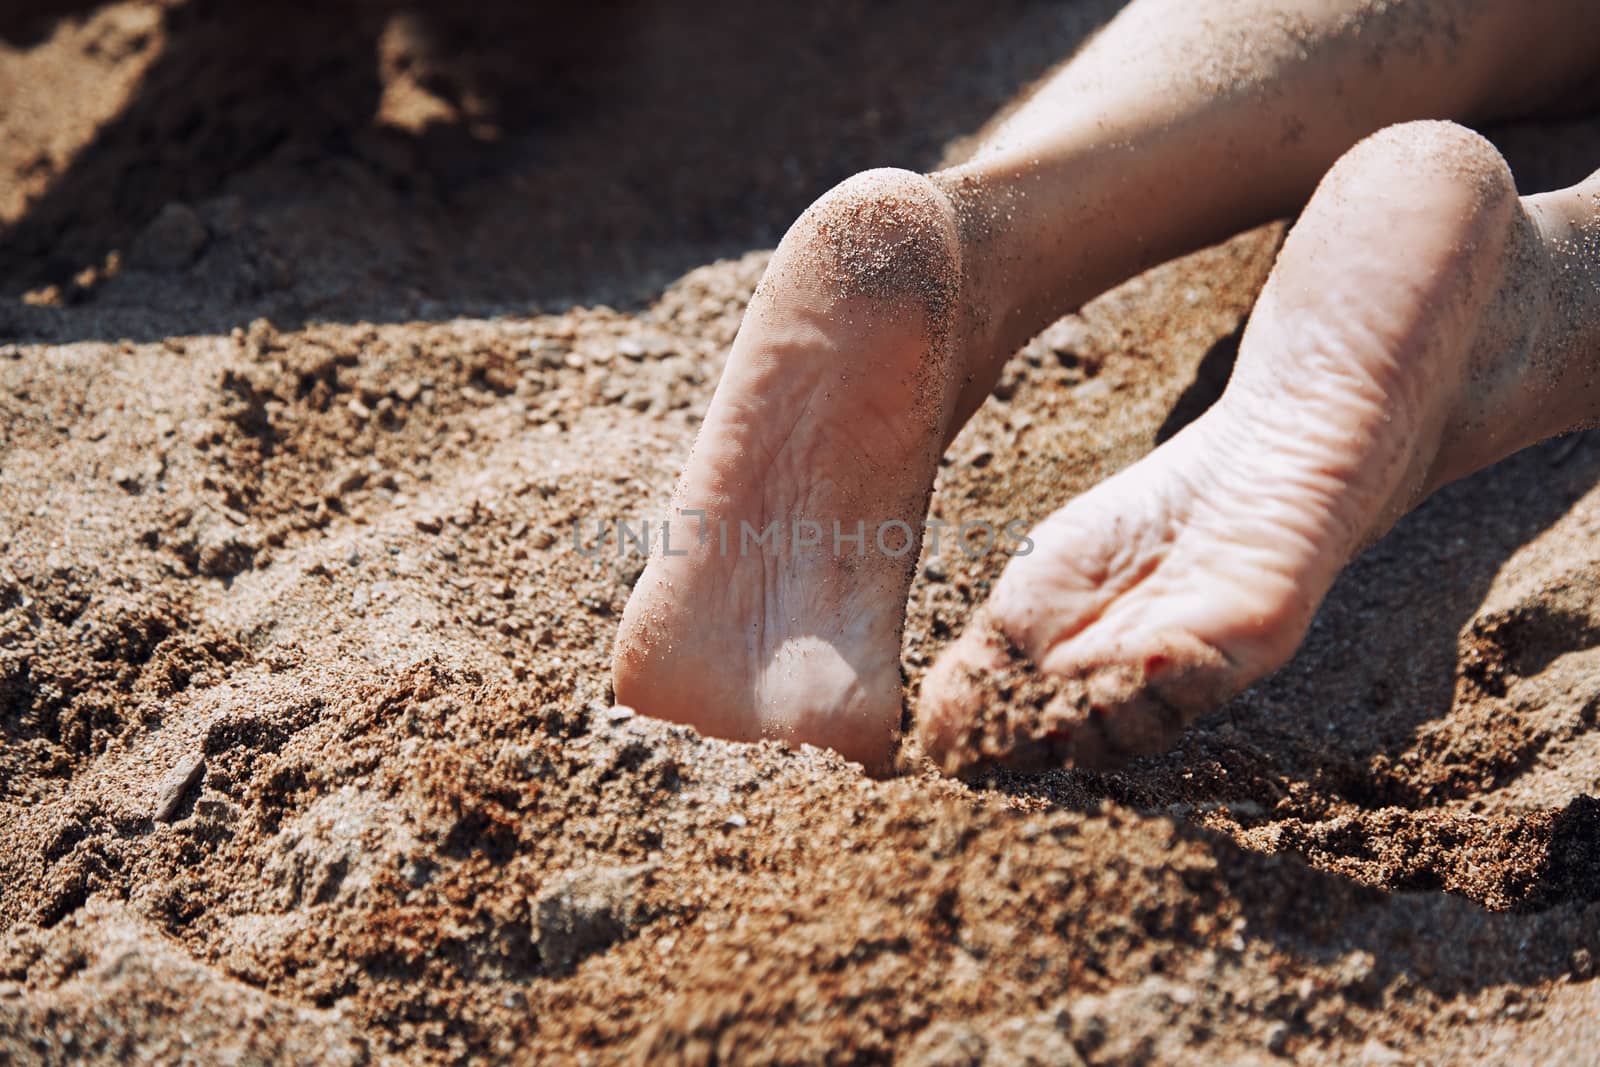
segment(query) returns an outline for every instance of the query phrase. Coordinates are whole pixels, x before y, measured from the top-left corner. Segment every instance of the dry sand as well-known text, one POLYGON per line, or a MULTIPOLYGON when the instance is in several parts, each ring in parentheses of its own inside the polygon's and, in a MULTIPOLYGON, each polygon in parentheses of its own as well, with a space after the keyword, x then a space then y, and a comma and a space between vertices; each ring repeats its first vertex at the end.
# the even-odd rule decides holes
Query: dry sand
MULTIPOLYGON (((1594 1063, 1600 1046, 1600 491, 1600 443, 1586 434, 1531 450, 1437 496, 1349 570, 1292 665, 1199 724, 1175 752, 1109 775, 1059 772, 961 785, 928 772, 877 782, 827 753, 731 745, 609 710, 608 645, 639 561, 582 556, 567 537, 575 518, 651 515, 664 502, 765 256, 785 222, 831 181, 871 164, 935 165, 1104 17, 1108 5, 731 5, 690 20, 664 3, 554 16, 539 5, 234 5, 194 2, 30 5, 0 21, 0 818, 0 1062, 454 1062, 469 1054, 533 1062, 1273 1063, 1594 1063)), ((1061 321, 1026 349, 950 454, 932 507, 939 516, 1040 515, 1148 450, 1214 397, 1282 232, 1276 225, 1151 272, 1061 321)), ((980 602, 1002 559, 927 558, 911 593, 906 690, 980 602)), ((1503 133, 1525 189, 1570 179, 1600 159, 1595 125, 1503 133)))

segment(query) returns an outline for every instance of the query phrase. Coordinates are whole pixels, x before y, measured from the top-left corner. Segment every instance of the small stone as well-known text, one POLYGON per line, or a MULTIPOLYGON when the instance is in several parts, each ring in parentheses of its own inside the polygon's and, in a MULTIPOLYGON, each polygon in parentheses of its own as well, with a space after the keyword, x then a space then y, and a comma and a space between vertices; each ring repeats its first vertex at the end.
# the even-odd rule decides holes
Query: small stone
POLYGON ((1069 316, 1054 323, 1042 332, 1039 339, 1045 348, 1057 354, 1058 359, 1064 355, 1077 356, 1090 348, 1092 340, 1092 332, 1082 318, 1075 316, 1069 316))
POLYGON ((737 829, 746 827, 748 823, 747 817, 741 813, 735 812, 727 817, 724 823, 725 827, 737 829))
POLYGON ((193 209, 181 203, 168 203, 146 227, 134 241, 129 258, 130 264, 139 268, 153 270, 178 270, 193 262, 207 242, 208 236, 205 225, 193 209))
POLYGON ((395 397, 404 403, 410 403, 416 400, 422 391, 421 383, 414 379, 405 379, 396 385, 394 392, 395 397))
POLYGON ((1278 1056, 1286 1055, 1291 1030, 1288 1024, 1278 1020, 1267 1027, 1264 1037, 1265 1046, 1271 1054, 1278 1056))
POLYGON ((632 361, 638 362, 644 360, 648 353, 644 344, 635 337, 625 337, 617 343, 616 349, 619 354, 632 361))
POLYGON ((359 420, 364 421, 370 418, 372 412, 359 398, 353 397, 346 404, 347 410, 359 420))
POLYGON ((1336 981, 1342 988, 1354 992, 1373 992, 1378 977, 1376 958, 1370 953, 1363 950, 1356 950, 1347 954, 1340 963, 1336 972, 1336 981))
POLYGON ((605 711, 605 718, 608 723, 615 724, 627 721, 635 717, 637 713, 634 708, 624 705, 616 705, 605 711))
POLYGON ((936 561, 931 561, 923 568, 923 574, 930 582, 939 583, 947 581, 949 576, 947 569, 941 564, 936 561))
POLYGON ((531 536, 531 542, 534 548, 542 550, 550 547, 556 540, 554 533, 547 529, 539 529, 534 531, 531 536))
POLYGON ((351 468, 333 475, 324 486, 322 492, 323 498, 330 502, 339 501, 344 495, 361 487, 366 481, 366 475, 359 470, 351 468))
POLYGON ((656 865, 646 864, 628 867, 590 868, 562 873, 535 900, 532 918, 532 938, 546 971, 568 973, 579 961, 628 937, 642 925, 647 916, 639 898, 639 890, 656 865))
POLYGON ((220 522, 208 526, 196 540, 196 569, 208 577, 227 578, 254 567, 256 554, 261 548, 258 538, 250 531, 236 528, 220 522))
POLYGON ((185 795, 202 777, 205 767, 203 753, 194 753, 180 760, 162 779, 159 784, 151 815, 152 820, 162 822, 172 821, 185 795))
POLYGON ((443 522, 442 517, 435 516, 419 516, 413 520, 415 527, 423 533, 436 534, 442 530, 443 522))

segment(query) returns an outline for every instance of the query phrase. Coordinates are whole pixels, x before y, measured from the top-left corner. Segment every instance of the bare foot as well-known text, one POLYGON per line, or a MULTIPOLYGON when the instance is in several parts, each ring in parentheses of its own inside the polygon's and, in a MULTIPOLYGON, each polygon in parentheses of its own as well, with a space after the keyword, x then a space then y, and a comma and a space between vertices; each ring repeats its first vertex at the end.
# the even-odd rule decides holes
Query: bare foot
POLYGON ((1291 234, 1249 324, 1233 379, 1217 405, 1162 448, 1049 517, 1032 534, 1037 550, 1010 563, 978 620, 939 661, 924 683, 917 729, 925 751, 952 772, 985 762, 1104 766, 1169 746, 1186 723, 1289 659, 1340 568, 1436 487, 1593 415, 1592 354, 1573 357, 1574 300, 1565 298, 1550 221, 1518 201, 1507 166, 1486 140, 1446 122, 1391 127, 1359 144, 1334 167, 1291 234))
POLYGON ((902 712, 899 654, 907 589, 917 559, 928 496, 966 375, 961 362, 970 331, 964 317, 961 252, 951 202, 928 178, 887 169, 856 176, 821 199, 793 226, 775 253, 747 313, 673 501, 671 553, 654 553, 625 609, 613 666, 616 698, 648 714, 691 724, 709 734, 745 741, 769 737, 829 746, 878 770, 885 765, 898 734, 902 712))

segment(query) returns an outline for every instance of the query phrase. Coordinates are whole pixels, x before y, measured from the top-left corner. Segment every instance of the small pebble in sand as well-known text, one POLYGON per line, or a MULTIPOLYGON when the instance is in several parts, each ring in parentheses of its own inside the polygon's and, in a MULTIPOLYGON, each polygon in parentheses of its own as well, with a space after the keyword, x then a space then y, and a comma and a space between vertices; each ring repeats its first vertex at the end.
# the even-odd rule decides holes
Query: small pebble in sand
POLYGON ((323 499, 330 502, 340 501, 345 495, 361 487, 368 480, 365 472, 355 468, 347 468, 332 475, 324 484, 322 491, 323 499))
POLYGON ((228 578, 253 567, 261 545, 259 537, 250 529, 237 529, 224 522, 213 522, 199 533, 195 542, 196 566, 199 573, 215 578, 228 578))
POLYGON ((636 713, 635 709, 625 705, 616 705, 607 710, 604 716, 607 723, 615 724, 627 721, 635 717, 636 713))
POLYGON ((559 874, 533 903, 532 936, 545 969, 558 973, 569 972, 579 961, 629 936, 641 925, 646 913, 638 896, 646 877, 657 868, 652 863, 633 866, 588 868, 559 874))
POLYGON ((174 818, 184 796, 202 777, 205 768, 204 755, 197 752, 182 758, 158 783, 156 798, 150 816, 153 821, 170 822, 174 818))
POLYGON ((206 227, 194 210, 181 203, 168 203, 137 237, 130 251, 130 263, 135 267, 152 270, 175 270, 186 266, 196 258, 209 239, 206 227))

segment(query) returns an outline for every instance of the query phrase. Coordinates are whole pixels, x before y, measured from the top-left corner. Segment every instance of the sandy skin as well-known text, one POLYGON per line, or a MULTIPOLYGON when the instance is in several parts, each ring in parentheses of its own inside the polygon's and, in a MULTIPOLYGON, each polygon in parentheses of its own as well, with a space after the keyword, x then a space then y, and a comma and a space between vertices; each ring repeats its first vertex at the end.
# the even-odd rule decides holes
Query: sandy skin
MULTIPOLYGON (((1339 569, 1435 488, 1543 438, 1593 421, 1600 408, 1592 357, 1600 337, 1600 180, 1524 201, 1494 147, 1460 126, 1411 119, 1512 115, 1570 98, 1588 59, 1559 28, 1584 15, 1575 4, 1493 5, 1225 4, 1201 21, 1182 4, 1135 3, 960 168, 928 177, 893 170, 863 174, 823 197, 786 235, 750 308, 674 499, 674 507, 757 528, 796 520, 919 530, 940 452, 985 397, 1006 357, 1046 321, 1148 265, 1304 204, 1243 339, 1237 369, 1221 403, 1158 451, 1041 522, 1030 534, 1037 550, 1010 563, 981 614, 926 678, 916 722, 923 750, 949 772, 987 761, 1104 766, 1169 745, 1185 724, 1289 658, 1339 569)), ((877 770, 889 765, 901 719, 898 653, 913 551, 840 553, 836 544, 743 551, 696 541, 685 556, 653 557, 624 613, 613 668, 618 700, 720 736, 827 744, 877 770)))

